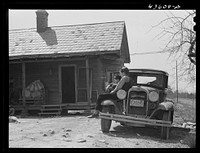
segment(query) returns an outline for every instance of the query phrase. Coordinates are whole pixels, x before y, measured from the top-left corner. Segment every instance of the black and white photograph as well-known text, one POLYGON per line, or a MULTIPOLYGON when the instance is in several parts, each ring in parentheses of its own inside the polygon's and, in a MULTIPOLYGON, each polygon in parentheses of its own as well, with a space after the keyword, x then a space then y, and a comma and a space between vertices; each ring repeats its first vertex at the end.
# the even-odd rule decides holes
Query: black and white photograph
POLYGON ((8 148, 196 148, 196 9, 181 9, 181 5, 161 5, 151 3, 144 9, 42 9, 8 9, 8 33, 9 83, 8 148))

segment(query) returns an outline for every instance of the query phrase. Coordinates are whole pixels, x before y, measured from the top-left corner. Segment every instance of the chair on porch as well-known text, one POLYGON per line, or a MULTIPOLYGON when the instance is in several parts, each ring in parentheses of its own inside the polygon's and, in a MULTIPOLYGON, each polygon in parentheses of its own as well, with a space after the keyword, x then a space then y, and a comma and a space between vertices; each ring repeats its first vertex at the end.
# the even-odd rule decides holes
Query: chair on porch
MULTIPOLYGON (((26 104, 31 105, 42 105, 46 103, 46 91, 43 84, 40 80, 37 80, 28 85, 25 89, 25 94, 24 92, 26 103, 26 104)), ((24 99, 22 98, 19 100, 21 101, 24 99)))

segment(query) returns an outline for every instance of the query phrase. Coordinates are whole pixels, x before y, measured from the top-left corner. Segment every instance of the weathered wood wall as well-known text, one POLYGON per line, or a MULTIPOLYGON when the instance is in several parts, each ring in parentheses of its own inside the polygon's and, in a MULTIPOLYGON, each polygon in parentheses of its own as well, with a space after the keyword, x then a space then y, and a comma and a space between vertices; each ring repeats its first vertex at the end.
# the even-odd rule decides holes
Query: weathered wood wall
POLYGON ((14 80, 15 88, 21 88, 22 86, 22 64, 18 63, 19 64, 14 63, 16 64, 10 64, 9 67, 9 79, 11 76, 14 80))
MULTIPOLYGON (((80 59, 82 60, 72 60, 58 61, 54 60, 54 61, 37 62, 27 63, 25 64, 26 70, 26 86, 27 86, 31 83, 36 80, 40 80, 44 85, 48 95, 47 96, 47 104, 58 104, 60 103, 59 94, 59 66, 62 65, 76 65, 76 73, 77 79, 76 77, 77 86, 78 88, 78 72, 79 68, 85 68, 85 59, 80 59)), ((108 75, 107 77, 108 72, 120 71, 119 70, 123 64, 122 60, 120 58, 115 60, 110 60, 102 58, 99 56, 95 56, 91 58, 89 58, 89 66, 92 71, 92 91, 97 91, 97 94, 100 94, 104 92, 105 88, 105 83, 108 79, 108 75)), ((18 64, 10 64, 9 67, 9 76, 13 76, 14 79, 17 87, 22 87, 22 64, 20 63, 18 64)))
POLYGON ((94 58, 90 58, 89 63, 89 65, 92 70, 92 90, 94 90, 98 92, 98 94, 102 93, 103 92, 103 88, 104 76, 103 64, 100 58, 98 57, 94 58))
POLYGON ((102 57, 100 56, 101 57, 95 58, 90 59, 90 65, 92 69, 93 73, 93 90, 97 90, 98 92, 98 94, 104 93, 105 91, 105 81, 106 83, 109 79, 109 75, 107 74, 114 72, 118 72, 123 65, 124 67, 124 64, 121 58, 109 59, 109 57, 107 58, 103 58, 107 56, 102 57))

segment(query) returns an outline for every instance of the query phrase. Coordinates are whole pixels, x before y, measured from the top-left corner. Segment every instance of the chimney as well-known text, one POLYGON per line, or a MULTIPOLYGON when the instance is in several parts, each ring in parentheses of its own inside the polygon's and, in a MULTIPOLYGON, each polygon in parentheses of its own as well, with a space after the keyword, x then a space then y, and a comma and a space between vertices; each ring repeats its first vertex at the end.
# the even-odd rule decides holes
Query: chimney
POLYGON ((38 10, 36 11, 37 19, 37 24, 36 22, 37 26, 37 32, 44 32, 48 26, 48 15, 47 11, 43 10, 38 10))

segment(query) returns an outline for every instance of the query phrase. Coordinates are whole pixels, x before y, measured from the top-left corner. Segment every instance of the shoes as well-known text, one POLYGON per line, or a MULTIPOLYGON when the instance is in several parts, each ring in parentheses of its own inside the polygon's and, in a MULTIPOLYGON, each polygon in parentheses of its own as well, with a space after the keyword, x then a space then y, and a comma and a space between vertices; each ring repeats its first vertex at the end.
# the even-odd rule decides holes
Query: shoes
POLYGON ((88 118, 95 118, 99 117, 99 113, 94 113, 90 115, 89 114, 88 118))

